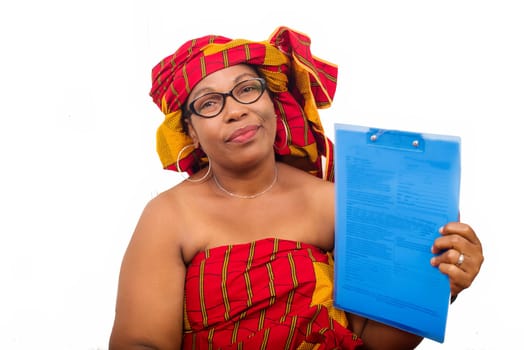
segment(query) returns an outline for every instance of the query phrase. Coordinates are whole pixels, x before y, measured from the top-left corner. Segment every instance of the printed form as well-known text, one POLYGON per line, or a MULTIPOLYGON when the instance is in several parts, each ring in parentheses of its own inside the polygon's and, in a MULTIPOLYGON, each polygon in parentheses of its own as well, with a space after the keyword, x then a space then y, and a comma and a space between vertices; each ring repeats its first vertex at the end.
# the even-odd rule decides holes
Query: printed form
POLYGON ((436 268, 430 265, 432 242, 439 236, 438 229, 449 221, 458 221, 460 184, 460 138, 456 136, 425 134, 344 124, 335 124, 335 178, 336 200, 335 254, 335 305, 342 309, 442 343, 444 339, 450 295, 449 279, 436 268))

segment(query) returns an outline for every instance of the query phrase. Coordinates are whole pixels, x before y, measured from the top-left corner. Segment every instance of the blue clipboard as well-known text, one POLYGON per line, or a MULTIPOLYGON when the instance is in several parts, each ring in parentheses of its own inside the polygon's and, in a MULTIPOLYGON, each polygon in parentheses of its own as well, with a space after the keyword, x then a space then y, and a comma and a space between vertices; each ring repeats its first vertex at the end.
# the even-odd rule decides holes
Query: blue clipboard
POLYGON ((335 211, 335 278, 334 301, 337 308, 443 343, 444 339, 450 294, 449 279, 436 268, 430 265, 432 242, 439 236, 438 229, 446 223, 458 220, 460 184, 460 138, 456 136, 428 134, 344 124, 335 124, 335 185, 336 194, 335 211))

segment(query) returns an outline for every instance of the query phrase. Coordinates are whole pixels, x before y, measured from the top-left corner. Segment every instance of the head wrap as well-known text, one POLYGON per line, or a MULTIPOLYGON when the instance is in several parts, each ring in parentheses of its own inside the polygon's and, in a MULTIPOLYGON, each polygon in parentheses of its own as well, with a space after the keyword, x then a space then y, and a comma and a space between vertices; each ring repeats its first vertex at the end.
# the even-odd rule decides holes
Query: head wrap
POLYGON ((164 169, 183 171, 192 174, 208 161, 202 150, 193 148, 191 139, 183 127, 183 106, 193 87, 205 77, 219 70, 238 64, 248 64, 256 68, 259 74, 266 79, 268 88, 271 92, 277 118, 277 129, 274 149, 278 159, 320 177, 333 181, 333 144, 324 133, 318 112, 318 108, 326 108, 331 105, 336 88, 338 68, 333 64, 313 56, 310 51, 310 39, 306 35, 285 27, 278 27, 267 41, 256 42, 243 39, 232 39, 215 35, 210 35, 187 41, 173 54, 165 58, 153 68, 150 96, 165 115, 165 120, 157 130, 157 150, 164 169), (321 155, 325 157, 325 170, 323 173, 323 164, 321 155))

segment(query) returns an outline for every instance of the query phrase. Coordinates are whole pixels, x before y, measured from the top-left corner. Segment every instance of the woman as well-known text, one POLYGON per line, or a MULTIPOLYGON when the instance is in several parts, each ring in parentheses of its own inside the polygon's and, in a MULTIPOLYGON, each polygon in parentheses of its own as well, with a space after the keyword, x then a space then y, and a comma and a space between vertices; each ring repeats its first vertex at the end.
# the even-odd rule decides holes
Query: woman
MULTIPOLYGON (((208 36, 186 42, 175 54, 167 57, 154 68, 151 96, 167 117, 157 133, 157 150, 165 168, 187 172, 191 177, 149 201, 138 223, 123 260, 119 284, 115 321, 110 341, 110 349, 176 349, 180 348, 267 349, 406 349, 416 347, 423 338, 335 309, 332 301, 334 226, 334 187, 332 181, 332 144, 324 135, 317 109, 330 106, 335 91, 337 67, 311 55, 307 36, 283 27, 277 29, 268 42, 256 42, 208 36), (322 157, 327 165, 322 170, 322 157)), ((464 223, 449 223, 443 227, 442 236, 435 240, 432 250, 437 255, 430 263, 449 276, 452 296, 471 285, 482 264, 482 247, 473 230, 464 223)))

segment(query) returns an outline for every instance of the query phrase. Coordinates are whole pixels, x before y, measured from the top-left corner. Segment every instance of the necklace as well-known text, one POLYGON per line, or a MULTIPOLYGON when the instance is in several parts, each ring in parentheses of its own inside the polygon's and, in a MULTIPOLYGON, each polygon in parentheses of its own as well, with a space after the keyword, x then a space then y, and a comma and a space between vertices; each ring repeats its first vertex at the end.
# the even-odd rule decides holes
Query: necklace
POLYGON ((242 195, 231 192, 225 189, 219 182, 215 175, 213 173, 213 178, 218 189, 227 194, 230 196, 243 199, 252 199, 260 196, 271 190, 276 183, 278 178, 278 171, 276 165, 275 167, 275 172, 274 177, 272 182, 268 187, 261 191, 257 193, 249 195, 242 195))

